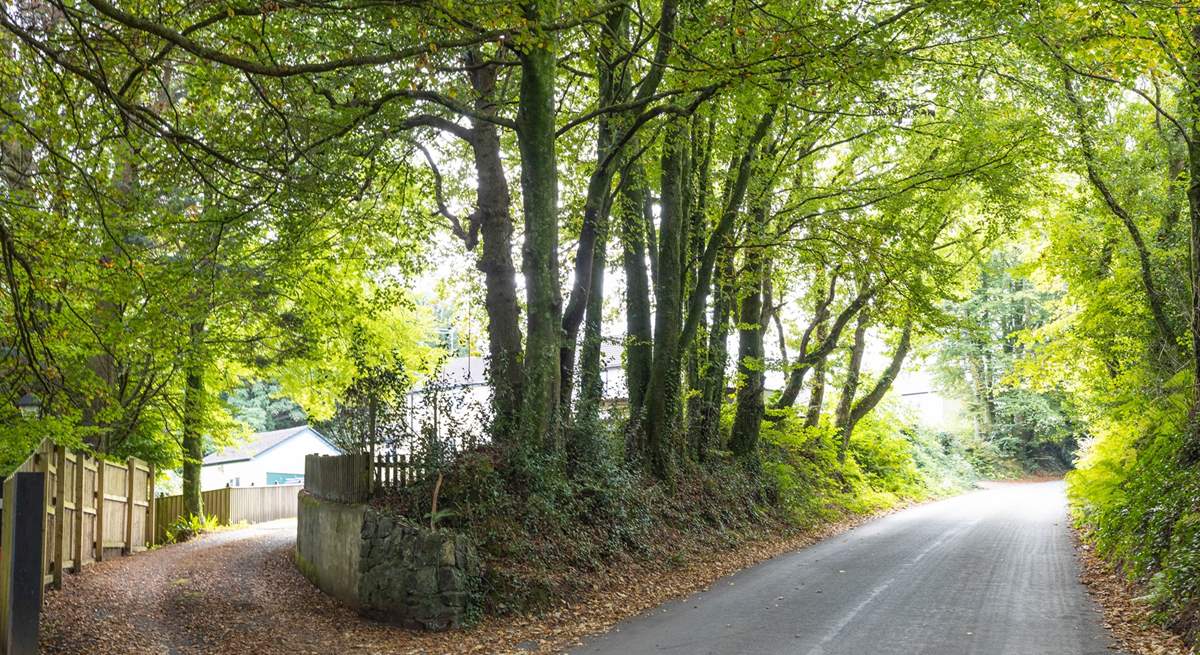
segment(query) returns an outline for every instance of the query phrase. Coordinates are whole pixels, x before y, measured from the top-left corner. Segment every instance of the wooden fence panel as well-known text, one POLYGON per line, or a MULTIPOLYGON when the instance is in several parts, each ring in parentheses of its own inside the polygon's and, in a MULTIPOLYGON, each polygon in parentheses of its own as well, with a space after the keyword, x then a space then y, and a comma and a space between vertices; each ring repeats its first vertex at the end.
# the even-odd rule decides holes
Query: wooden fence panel
POLYGON ((149 494, 151 473, 151 466, 139 463, 136 459, 130 459, 128 463, 128 473, 130 484, 130 492, 129 505, 133 510, 131 515, 127 516, 126 535, 127 548, 131 552, 137 552, 146 549, 146 544, 152 539, 147 536, 150 531, 148 526, 153 524, 149 521, 152 512, 152 498, 149 494))
POLYGON ((425 469, 418 460, 408 455, 391 452, 378 454, 372 462, 373 473, 372 477, 375 490, 398 489, 416 484, 431 473, 425 469))
POLYGON ((70 547, 72 571, 80 572, 84 564, 92 560, 93 549, 90 545, 93 541, 95 513, 94 484, 94 469, 89 469, 89 459, 80 453, 74 453, 73 476, 71 481, 73 510, 72 517, 70 547))
POLYGON ((365 502, 371 497, 373 477, 371 456, 367 452, 341 455, 329 456, 310 454, 305 457, 305 476, 304 487, 307 492, 317 497, 336 502, 349 503, 365 502))
POLYGON ((231 523, 230 505, 230 493, 229 488, 220 489, 207 491, 202 494, 205 507, 205 514, 215 516, 218 522, 223 525, 227 525, 231 523))
POLYGON ((49 448, 34 454, 38 469, 44 473, 45 489, 44 497, 46 506, 43 516, 43 544, 42 555, 44 579, 44 584, 48 585, 54 582, 53 571, 57 557, 54 552, 54 539, 56 518, 55 514, 56 510, 54 493, 56 476, 53 445, 49 444, 49 448))
POLYGON ((297 495, 303 485, 271 485, 273 486, 235 488, 230 490, 230 523, 245 521, 249 523, 256 523, 295 517, 297 513, 297 495))
POLYGON ((97 481, 99 465, 97 461, 89 457, 84 457, 82 466, 83 476, 82 485, 83 489, 82 498, 82 522, 79 548, 80 570, 84 564, 89 564, 95 561, 96 528, 98 513, 97 481))
MULTIPOLYGON (((205 514, 214 517, 220 525, 231 525, 241 522, 256 523, 295 517, 297 513, 297 494, 303 485, 270 485, 258 487, 228 487, 202 492, 202 499, 205 514)), ((156 538, 160 541, 165 540, 167 529, 184 514, 182 495, 155 498, 155 524, 156 538)))
POLYGON ((156 520, 155 531, 156 541, 165 542, 167 529, 180 517, 184 514, 183 496, 179 495, 155 498, 156 512, 156 520))
POLYGON ((126 495, 128 469, 109 462, 104 462, 104 515, 102 535, 104 548, 126 549, 125 532, 126 516, 128 509, 128 499, 126 495))
MULTIPOLYGON (((125 552, 144 550, 153 541, 154 531, 149 528, 154 484, 153 467, 139 460, 131 459, 123 465, 97 460, 87 453, 56 446, 51 439, 45 439, 15 471, 19 472, 42 471, 45 475, 45 504, 42 529, 44 583, 60 587, 64 571, 80 572, 86 564, 102 559, 104 548, 118 548, 125 552)), ((4 557, 3 544, 0 544, 0 557, 4 557)))
POLYGON ((62 568, 77 569, 76 559, 78 536, 77 525, 82 514, 79 509, 79 498, 81 494, 76 486, 82 471, 80 464, 81 456, 77 453, 64 450, 61 456, 60 475, 62 476, 56 491, 62 495, 62 508, 60 537, 62 541, 56 548, 61 555, 62 568))

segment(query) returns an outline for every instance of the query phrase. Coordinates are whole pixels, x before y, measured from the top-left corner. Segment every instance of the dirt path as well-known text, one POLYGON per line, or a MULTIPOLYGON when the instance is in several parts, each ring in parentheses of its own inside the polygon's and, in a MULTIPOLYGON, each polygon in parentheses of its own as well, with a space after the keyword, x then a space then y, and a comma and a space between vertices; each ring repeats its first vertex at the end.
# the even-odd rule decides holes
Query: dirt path
POLYGON ((316 591, 296 570, 290 558, 295 536, 295 520, 285 520, 209 535, 188 543, 96 564, 81 575, 66 577, 63 590, 49 593, 42 620, 42 650, 46 653, 143 653, 166 654, 217 653, 358 653, 391 651, 412 642, 411 633, 361 621, 357 615, 316 591))

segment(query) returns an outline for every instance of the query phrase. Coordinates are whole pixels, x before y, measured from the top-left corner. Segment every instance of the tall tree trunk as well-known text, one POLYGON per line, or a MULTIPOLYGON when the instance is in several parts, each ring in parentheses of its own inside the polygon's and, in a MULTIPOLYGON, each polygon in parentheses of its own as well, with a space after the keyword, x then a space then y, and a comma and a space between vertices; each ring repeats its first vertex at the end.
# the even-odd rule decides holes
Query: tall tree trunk
POLYGON ((1175 335, 1167 318, 1165 301, 1155 282, 1149 250, 1138 226, 1133 218, 1115 196, 1099 172, 1095 148, 1083 104, 1075 93, 1069 72, 1065 72, 1064 83, 1067 98, 1071 103, 1075 113, 1076 128, 1089 181, 1100 194, 1106 205, 1121 222, 1129 234, 1137 255, 1143 288, 1160 340, 1171 359, 1177 361, 1179 356, 1175 335))
POLYGON ((1191 78, 1189 86, 1191 134, 1188 150, 1190 179, 1187 194, 1189 208, 1190 238, 1189 276, 1191 287, 1190 329, 1193 371, 1193 405, 1191 411, 1188 443, 1184 449, 1184 461, 1193 464, 1200 462, 1200 18, 1192 17, 1192 54, 1189 63, 1189 71, 1191 78))
MULTIPOLYGON (((693 151, 689 159, 690 193, 684 196, 691 199, 688 204, 688 244, 683 250, 683 268, 686 272, 685 299, 697 294, 698 272, 696 257, 703 252, 706 232, 708 228, 707 212, 708 208, 712 154, 712 139, 715 127, 715 112, 710 112, 706 119, 697 114, 693 116, 693 151)), ((688 454, 694 459, 700 460, 699 439, 704 408, 703 385, 703 372, 708 355, 704 341, 707 337, 709 320, 706 313, 702 313, 698 332, 699 338, 694 338, 685 350, 687 399, 685 416, 680 429, 688 436, 687 447, 688 454)))
MULTIPOLYGON (((605 263, 612 182, 616 168, 613 139, 614 128, 609 115, 605 113, 597 117, 596 156, 597 162, 590 179, 584 204, 584 213, 575 262, 574 281, 563 315, 564 340, 560 352, 560 375, 562 382, 560 401, 565 420, 570 415, 578 331, 582 323, 598 320, 602 304, 593 303, 594 295, 603 293, 603 276, 605 263)), ((598 92, 598 106, 612 105, 628 93, 627 67, 618 68, 613 48, 614 44, 627 42, 627 6, 622 5, 608 14, 597 54, 598 92)), ((599 397, 595 394, 599 376, 599 322, 595 326, 585 325, 585 343, 581 345, 579 417, 594 417, 599 397), (593 326, 596 332, 589 336, 593 326)))
MULTIPOLYGON (((846 308, 842 310, 834 320, 826 336, 812 349, 807 348, 809 337, 819 323, 814 320, 806 331, 801 343, 801 350, 792 363, 787 384, 774 406, 777 410, 793 406, 799 394, 805 372, 817 362, 826 358, 838 344, 841 334, 849 320, 861 312, 875 292, 874 287, 864 286, 846 308)), ((833 287, 831 287, 829 299, 832 299, 833 287)))
POLYGON ((736 219, 742 207, 762 142, 774 122, 777 106, 773 105, 757 122, 742 154, 731 161, 726 184, 725 203, 720 217, 710 236, 702 253, 698 253, 699 263, 695 286, 696 292, 689 301, 680 339, 682 347, 687 348, 694 337, 707 302, 707 297, 718 254, 727 244, 727 236, 733 232, 736 219))
POLYGON ((483 66, 474 61, 471 79, 477 95, 475 106, 480 118, 471 118, 470 144, 473 150, 476 174, 477 219, 482 239, 482 252, 475 267, 485 275, 485 307, 488 320, 489 361, 488 372, 493 391, 493 435, 499 442, 509 439, 515 429, 515 420, 520 404, 523 375, 520 318, 516 284, 516 271, 512 257, 512 234, 511 199, 502 159, 500 140, 495 124, 482 118, 495 115, 494 89, 496 80, 495 64, 483 66))
POLYGON ((704 409, 703 384, 703 372, 708 353, 701 345, 701 339, 707 339, 709 319, 705 315, 702 319, 698 337, 685 352, 684 374, 685 378, 686 400, 683 419, 680 428, 687 437, 687 455, 693 459, 699 460, 698 438, 704 409))
POLYGON ((971 369, 972 385, 976 404, 981 414, 980 430, 985 438, 990 438, 993 432, 994 422, 994 411, 991 391, 986 384, 983 358, 979 355, 970 355, 968 358, 971 369))
POLYGON ((185 515, 203 516, 203 508, 201 488, 201 469, 204 456, 203 441, 203 421, 205 409, 205 388, 204 379, 205 359, 203 351, 204 322, 194 322, 189 325, 189 347, 186 355, 184 392, 181 421, 183 465, 182 470, 182 496, 185 515))
POLYGON ((823 344, 828 337, 826 326, 832 304, 836 294, 836 276, 825 283, 823 274, 818 274, 814 284, 816 288, 816 303, 811 321, 803 333, 795 359, 790 365, 785 363, 784 369, 787 373, 787 378, 783 389, 773 405, 773 409, 783 409, 793 406, 799 395, 806 372, 813 365, 804 363, 810 350, 810 343, 815 332, 818 337, 818 344, 823 344))
MULTIPOLYGON (((609 208, 608 200, 615 171, 621 160, 618 155, 634 142, 627 131, 639 129, 634 123, 634 112, 622 111, 612 120, 606 112, 598 117, 597 144, 596 152, 597 164, 590 179, 584 205, 584 214, 575 263, 574 282, 563 317, 564 340, 560 360, 563 409, 569 409, 577 337, 591 290, 591 278, 596 268, 592 264, 598 250, 605 245, 598 240, 601 223, 607 221, 609 208)), ((628 6, 622 5, 608 14, 606 38, 602 38, 598 55, 599 105, 603 107, 627 100, 631 91, 627 54, 623 52, 614 57, 613 44, 620 43, 624 51, 628 46, 627 22, 628 6)), ((656 93, 674 42, 678 0, 665 0, 661 7, 656 50, 650 69, 637 88, 634 104, 644 103, 656 93)))
POLYGON ((663 144, 659 268, 655 290, 656 306, 652 367, 647 387, 647 405, 645 427, 649 466, 655 476, 665 480, 671 478, 677 426, 676 422, 680 372, 679 338, 680 334, 683 279, 682 254, 687 218, 684 214, 684 181, 688 132, 685 121, 675 120, 667 129, 663 144))
MULTIPOLYGON (((592 277, 595 271, 594 261, 598 250, 605 246, 600 240, 602 229, 600 224, 607 222, 607 217, 601 215, 608 207, 607 197, 611 186, 612 174, 610 169, 606 171, 597 171, 592 175, 584 208, 584 216, 575 263, 574 281, 563 316, 563 340, 560 353, 560 376, 562 381, 560 403, 565 416, 569 413, 573 386, 576 344, 579 330, 583 322, 592 286, 592 277)), ((597 150, 603 154, 608 150, 607 136, 598 138, 597 150)), ((607 133, 607 126, 601 125, 599 129, 602 134, 607 133)))
POLYGON ((647 272, 645 235, 642 213, 646 191, 644 175, 640 161, 630 161, 626 168, 628 179, 622 182, 620 195, 616 209, 621 231, 626 289, 626 337, 625 352, 630 421, 627 432, 630 437, 627 447, 627 456, 634 460, 642 455, 644 431, 641 427, 646 389, 649 383, 652 355, 651 313, 647 272))
POLYGON ((605 269, 607 261, 607 250, 604 246, 607 242, 609 221, 605 220, 599 226, 597 240, 597 250, 593 259, 593 271, 591 277, 592 290, 589 295, 584 326, 584 334, 580 347, 580 385, 575 422, 583 424, 592 424, 599 416, 599 407, 603 397, 603 338, 602 334, 605 269))
MULTIPOLYGON (((560 403, 565 417, 570 411, 578 331, 585 317, 594 286, 592 281, 597 272, 596 259, 605 257, 599 252, 606 247, 603 237, 607 237, 607 229, 610 192, 614 167, 607 161, 612 147, 610 126, 606 115, 602 115, 598 121, 596 150, 598 159, 604 164, 598 164, 590 179, 584 205, 584 215, 575 262, 574 281, 563 316, 563 328, 564 338, 560 353, 560 375, 562 382, 560 403)), ((602 102, 612 102, 611 92, 601 91, 602 102)))
POLYGON ((1167 195, 1169 202, 1158 231, 1155 236, 1155 241, 1160 248, 1165 248, 1170 246, 1174 240, 1177 227, 1181 219, 1180 205, 1178 201, 1181 195, 1186 196, 1186 190, 1182 182, 1183 175, 1188 169, 1188 157, 1186 146, 1173 128, 1169 128, 1164 137, 1168 154, 1167 171, 1167 195))
POLYGON ((863 356, 865 349, 865 336, 868 322, 867 315, 864 311, 859 316, 855 329, 853 343, 851 347, 847 370, 835 416, 835 425, 839 438, 837 455, 839 463, 844 465, 850 442, 850 434, 848 430, 851 419, 851 412, 859 381, 863 356))
MULTIPOLYGON (((521 77, 516 125, 521 162, 521 182, 525 229, 522 266, 526 284, 527 328, 520 423, 521 441, 526 445, 540 444, 544 449, 557 450, 559 446, 558 409, 560 390, 561 300, 558 270, 558 180, 556 163, 555 124, 556 36, 552 33, 540 33, 521 54, 521 77)), ((523 4, 525 16, 533 25, 542 25, 558 18, 557 0, 531 0, 523 4)))
MULTIPOLYGON (((805 427, 813 428, 819 426, 825 387, 826 367, 827 357, 820 357, 813 366, 813 376, 810 385, 809 395, 804 423, 805 427)), ((819 342, 826 338, 828 329, 826 324, 823 320, 816 329, 816 336, 819 342)))
POLYGON ((888 365, 876 383, 866 395, 854 403, 849 413, 847 422, 843 429, 843 440, 847 445, 857 423, 875 408, 890 389, 899 374, 910 348, 911 340, 912 324, 910 320, 905 325, 895 351, 888 365))
POLYGON ((705 461, 709 450, 720 447, 720 416, 726 393, 726 369, 728 362, 727 341, 735 291, 733 251, 732 243, 724 243, 718 258, 711 323, 709 331, 705 365, 702 374, 703 381, 701 389, 702 409, 695 431, 695 450, 698 461, 705 461))
POLYGON ((743 277, 739 317, 738 383, 736 389, 736 410, 731 432, 730 449, 737 456, 754 456, 757 451, 764 410, 763 396, 765 375, 764 356, 763 286, 764 282, 764 251, 760 241, 767 221, 767 199, 758 200, 753 215, 753 227, 748 235, 743 264, 743 277))

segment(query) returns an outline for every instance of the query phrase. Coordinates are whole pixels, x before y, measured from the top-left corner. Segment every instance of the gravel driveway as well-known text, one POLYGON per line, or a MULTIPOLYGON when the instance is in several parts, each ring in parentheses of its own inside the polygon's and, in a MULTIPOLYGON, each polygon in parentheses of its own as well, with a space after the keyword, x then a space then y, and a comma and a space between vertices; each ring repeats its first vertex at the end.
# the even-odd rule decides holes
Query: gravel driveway
POLYGON ((65 576, 63 590, 48 592, 42 618, 42 652, 47 653, 143 653, 166 654, 215 653, 327 653, 404 652, 412 647, 414 635, 403 630, 371 624, 316 590, 295 569, 291 557, 295 536, 294 518, 207 535, 190 542, 94 564, 82 574, 65 576))

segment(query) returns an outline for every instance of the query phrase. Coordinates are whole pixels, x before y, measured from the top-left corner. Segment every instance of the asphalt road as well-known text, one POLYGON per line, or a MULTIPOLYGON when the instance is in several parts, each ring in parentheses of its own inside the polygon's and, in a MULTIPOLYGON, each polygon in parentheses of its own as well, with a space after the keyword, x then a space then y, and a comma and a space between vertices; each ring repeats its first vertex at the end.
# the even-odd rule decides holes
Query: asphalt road
POLYGON ((1114 653, 1096 607, 1080 582, 1068 525, 1063 483, 1005 484, 891 515, 816 545, 774 559, 714 583, 708 591, 660 607, 624 622, 570 653, 619 655, 653 653, 707 654, 884 655, 1085 655, 1114 653))

